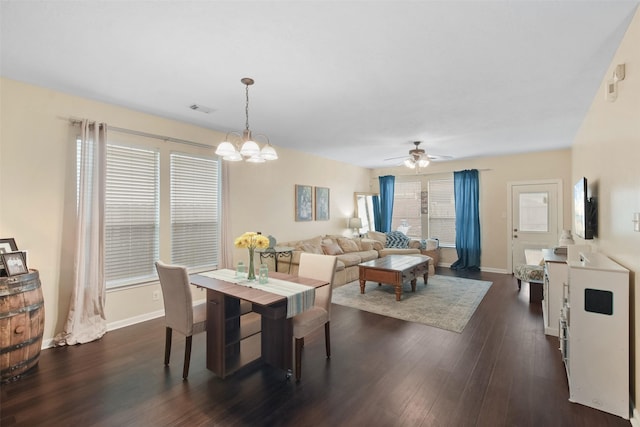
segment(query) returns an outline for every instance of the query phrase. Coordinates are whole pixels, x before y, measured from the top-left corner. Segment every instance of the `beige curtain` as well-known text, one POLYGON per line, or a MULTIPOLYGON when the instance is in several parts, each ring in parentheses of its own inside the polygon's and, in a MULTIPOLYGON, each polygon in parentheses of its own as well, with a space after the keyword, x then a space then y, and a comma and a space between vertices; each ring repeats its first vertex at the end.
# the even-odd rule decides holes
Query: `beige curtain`
POLYGON ((234 238, 231 234, 232 232, 231 228, 230 201, 229 167, 224 161, 220 160, 221 164, 222 196, 221 223, 220 246, 220 253, 219 268, 235 268, 233 264, 233 242, 234 238))
POLYGON ((106 320, 104 308, 106 292, 104 265, 105 252, 104 221, 104 208, 106 169, 106 143, 107 125, 83 120, 81 124, 81 140, 79 144, 79 199, 77 205, 76 240, 74 270, 74 284, 67 321, 64 331, 55 337, 56 345, 71 345, 85 343, 101 338, 106 332, 106 320))

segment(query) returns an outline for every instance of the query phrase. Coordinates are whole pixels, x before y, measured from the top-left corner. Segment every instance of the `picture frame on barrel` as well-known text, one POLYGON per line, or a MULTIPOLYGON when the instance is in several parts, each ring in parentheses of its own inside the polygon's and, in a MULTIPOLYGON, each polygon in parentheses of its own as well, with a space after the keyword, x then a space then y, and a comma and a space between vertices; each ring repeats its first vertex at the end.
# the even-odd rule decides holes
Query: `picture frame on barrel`
MULTIPOLYGON (((0 254, 5 253, 14 252, 18 250, 17 245, 14 238, 0 238, 0 254)), ((3 273, 4 268, 4 264, 1 258, 0 259, 0 274, 3 273)))
POLYGON ((8 277, 28 273, 28 269, 26 264, 26 260, 24 252, 17 251, 17 252, 0 253, 0 259, 1 259, 8 277))

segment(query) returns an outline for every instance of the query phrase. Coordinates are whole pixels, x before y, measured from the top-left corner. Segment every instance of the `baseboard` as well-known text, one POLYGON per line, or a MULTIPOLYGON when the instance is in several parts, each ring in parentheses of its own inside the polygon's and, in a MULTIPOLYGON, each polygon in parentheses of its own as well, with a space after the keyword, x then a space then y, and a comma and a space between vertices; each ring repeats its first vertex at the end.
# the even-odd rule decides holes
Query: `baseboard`
MULTIPOLYGON (((107 332, 115 330, 160 317, 164 316, 164 309, 151 312, 113 322, 107 323, 107 332)), ((41 348, 42 350, 56 346, 53 338, 43 340, 41 348)), ((205 302, 207 299, 201 299, 193 301, 194 305, 198 303, 205 302)))
MULTIPOLYGON (((507 270, 505 269, 491 268, 484 267, 480 267, 480 271, 485 272, 496 273, 507 274, 507 270)), ((446 268, 450 268, 451 264, 452 263, 446 264, 448 263, 440 263, 436 266, 439 267, 446 268)))
POLYGON ((117 330, 123 327, 130 326, 142 322, 154 319, 160 317, 164 316, 164 309, 152 312, 146 313, 140 315, 125 319, 109 323, 107 323, 107 331, 117 330))

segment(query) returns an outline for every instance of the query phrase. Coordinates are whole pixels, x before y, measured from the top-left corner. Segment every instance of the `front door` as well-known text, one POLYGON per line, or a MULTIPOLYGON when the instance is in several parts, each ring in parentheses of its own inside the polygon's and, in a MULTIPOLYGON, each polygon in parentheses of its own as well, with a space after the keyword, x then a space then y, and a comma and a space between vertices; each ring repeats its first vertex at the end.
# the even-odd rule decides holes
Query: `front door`
POLYGON ((509 270, 513 272, 513 266, 525 263, 525 249, 539 249, 557 246, 559 235, 559 222, 562 217, 562 200, 561 181, 539 181, 527 183, 516 183, 510 184, 511 213, 510 218, 510 249, 509 270))

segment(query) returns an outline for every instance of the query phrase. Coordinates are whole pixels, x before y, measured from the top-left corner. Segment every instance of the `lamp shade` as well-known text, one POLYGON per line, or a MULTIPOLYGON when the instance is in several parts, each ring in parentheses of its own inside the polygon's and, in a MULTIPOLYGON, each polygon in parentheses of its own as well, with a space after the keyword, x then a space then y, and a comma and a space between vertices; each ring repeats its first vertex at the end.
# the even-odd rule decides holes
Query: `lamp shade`
POLYGON ((354 218, 349 218, 348 224, 348 228, 362 228, 362 222, 361 218, 357 217, 352 217, 354 218))
POLYGON ((240 153, 244 156, 250 157, 253 156, 257 155, 260 153, 260 149, 257 143, 251 140, 246 140, 243 144, 240 150, 240 153))
POLYGON ((262 149, 260 154, 263 159, 268 160, 274 160, 278 159, 278 156, 274 148, 269 144, 266 144, 262 149))
POLYGON ((221 156, 227 156, 231 155, 236 152, 236 150, 234 146, 231 142, 226 141, 222 141, 217 147, 215 154, 221 156))

